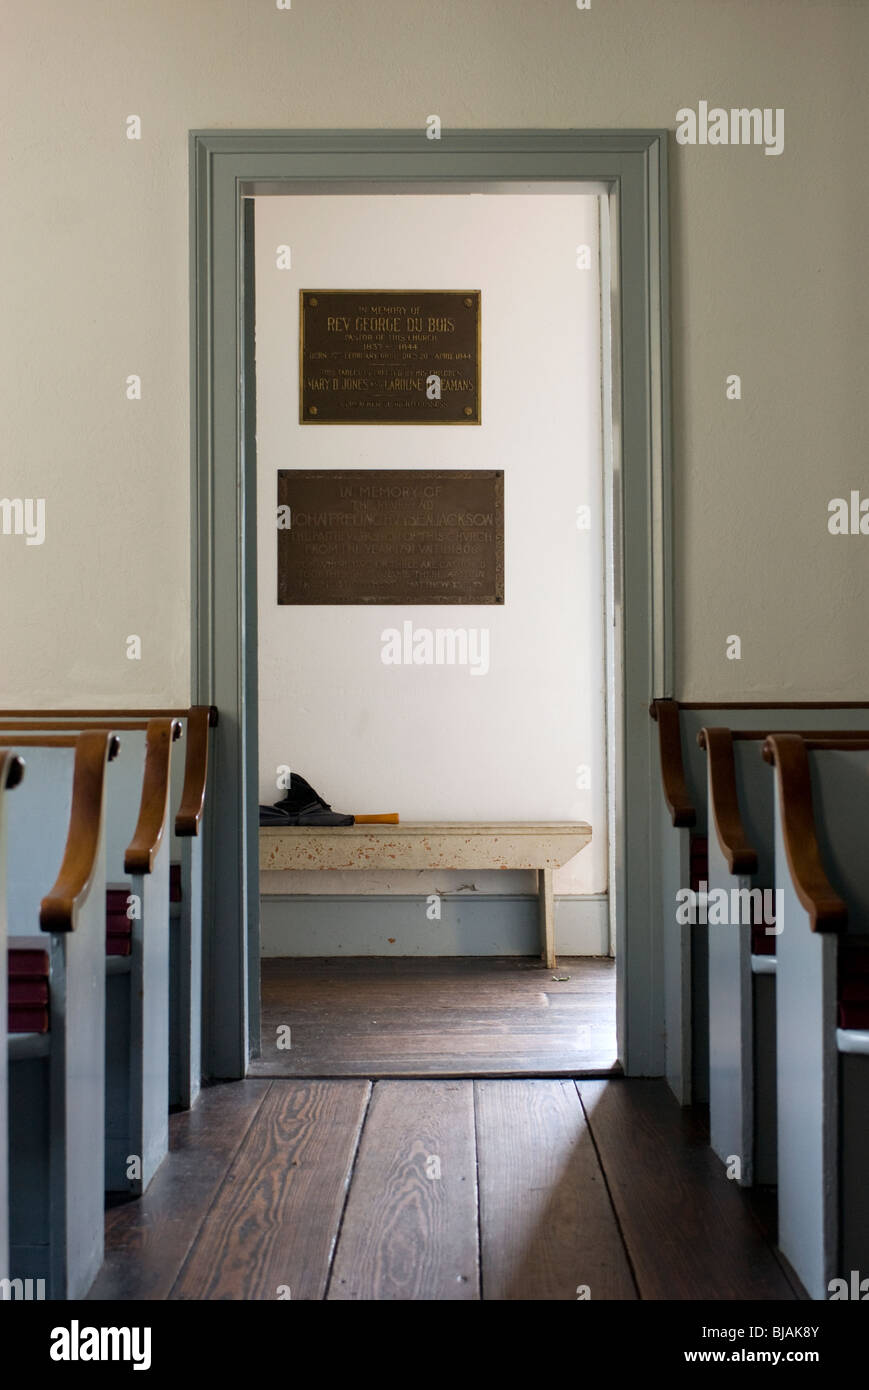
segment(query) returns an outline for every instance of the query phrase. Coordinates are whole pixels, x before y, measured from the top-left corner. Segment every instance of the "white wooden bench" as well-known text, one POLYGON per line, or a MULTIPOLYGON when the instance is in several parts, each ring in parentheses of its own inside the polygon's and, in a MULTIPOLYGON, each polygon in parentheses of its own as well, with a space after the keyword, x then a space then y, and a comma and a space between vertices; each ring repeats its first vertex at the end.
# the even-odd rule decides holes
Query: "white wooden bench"
POLYGON ((549 968, 556 965, 554 923, 553 874, 591 841, 591 827, 583 822, 523 822, 481 823, 422 822, 397 825, 366 824, 343 827, 260 827, 260 871, 309 870, 374 870, 535 869, 537 873, 542 958, 549 968))

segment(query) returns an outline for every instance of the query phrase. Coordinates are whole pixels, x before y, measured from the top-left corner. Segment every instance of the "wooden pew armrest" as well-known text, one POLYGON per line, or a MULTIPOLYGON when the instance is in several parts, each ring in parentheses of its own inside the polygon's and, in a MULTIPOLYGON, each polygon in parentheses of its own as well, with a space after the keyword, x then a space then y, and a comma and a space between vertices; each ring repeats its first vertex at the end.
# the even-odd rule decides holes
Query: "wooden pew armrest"
POLYGON ((93 880, 100 845, 102 828, 101 822, 106 764, 116 756, 119 745, 118 737, 106 730, 83 733, 76 738, 70 823, 62 864, 55 885, 40 904, 40 928, 48 932, 68 932, 74 930, 77 911, 86 900, 93 880))
POLYGON ((181 801, 176 817, 175 832, 178 837, 192 837, 197 835, 204 807, 207 782, 209 729, 218 723, 218 712, 214 706, 194 706, 189 711, 187 727, 187 743, 184 780, 181 801))
POLYGON ((672 824, 677 827, 690 827, 696 825, 696 812, 688 794, 683 763, 678 702, 668 699, 655 699, 650 706, 650 715, 658 724, 659 747, 663 788, 665 800, 671 815, 672 824))
POLYGON ((712 819, 719 845, 732 875, 754 875, 758 868, 757 852, 748 844, 740 812, 736 783, 732 735, 730 729, 724 727, 702 728, 697 737, 698 745, 707 752, 712 819))
POLYGON ((809 915, 812 932, 843 932, 847 925, 847 907, 830 884, 822 863, 813 811, 810 768, 804 740, 796 733, 778 734, 768 736, 763 745, 763 758, 775 767, 780 801, 784 844, 790 873, 798 899, 809 915))
POLYGON ((139 816, 134 836, 125 853, 124 866, 125 872, 131 874, 146 874, 152 871, 155 857, 163 838, 166 824, 169 800, 171 744, 180 737, 183 728, 179 719, 159 718, 148 721, 143 785, 139 816))

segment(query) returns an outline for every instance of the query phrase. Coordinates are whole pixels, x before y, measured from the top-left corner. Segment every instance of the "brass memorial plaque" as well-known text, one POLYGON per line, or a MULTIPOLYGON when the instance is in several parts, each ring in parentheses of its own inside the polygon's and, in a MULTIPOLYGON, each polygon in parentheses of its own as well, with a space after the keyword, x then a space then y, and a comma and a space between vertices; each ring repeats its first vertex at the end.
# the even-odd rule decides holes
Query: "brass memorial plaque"
POLYGON ((495 604, 504 602, 503 513, 503 471, 363 470, 278 470, 278 603, 283 604, 495 604))
POLYGON ((307 424, 480 424, 480 291, 304 290, 300 292, 300 422, 307 424))

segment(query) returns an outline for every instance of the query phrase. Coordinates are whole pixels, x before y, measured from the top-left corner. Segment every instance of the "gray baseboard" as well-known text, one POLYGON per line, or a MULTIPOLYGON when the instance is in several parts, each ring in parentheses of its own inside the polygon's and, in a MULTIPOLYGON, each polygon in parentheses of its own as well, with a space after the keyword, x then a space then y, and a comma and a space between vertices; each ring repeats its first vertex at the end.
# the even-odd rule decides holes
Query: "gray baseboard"
MULTIPOLYGON (((440 897, 441 920, 431 920, 427 915, 428 899, 418 895, 268 895, 260 898, 262 957, 534 955, 540 951, 537 898, 529 895, 456 895, 440 897)), ((556 952, 568 956, 601 956, 609 954, 608 900, 605 894, 585 897, 564 897, 555 899, 556 952)))

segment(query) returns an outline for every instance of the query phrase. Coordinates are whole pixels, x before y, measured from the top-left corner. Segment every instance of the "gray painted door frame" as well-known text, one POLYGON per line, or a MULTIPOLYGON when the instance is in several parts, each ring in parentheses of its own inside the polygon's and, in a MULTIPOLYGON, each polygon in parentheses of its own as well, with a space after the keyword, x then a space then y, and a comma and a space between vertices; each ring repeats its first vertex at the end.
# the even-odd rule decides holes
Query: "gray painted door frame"
POLYGON ((655 912, 657 871, 650 829, 658 801, 649 699, 672 695, 672 574, 671 555, 667 131, 446 130, 434 141, 420 131, 195 131, 190 134, 191 328, 192 700, 220 707, 205 867, 207 937, 204 1011, 206 1072, 215 1079, 241 1077, 259 1046, 259 955, 255 467, 250 376, 244 369, 251 319, 250 294, 246 296, 245 193, 272 184, 400 182, 487 182, 585 181, 605 185, 602 292, 604 303, 604 388, 612 400, 604 422, 608 604, 608 772, 610 799, 610 900, 617 957, 619 1056, 628 1075, 661 1075, 663 1071, 664 999, 659 915, 655 912))

